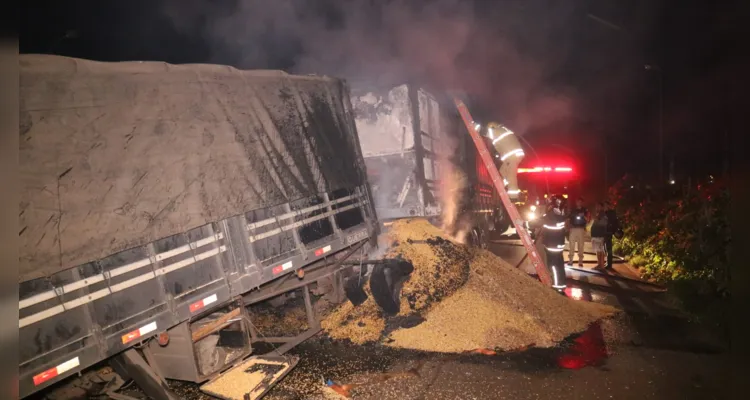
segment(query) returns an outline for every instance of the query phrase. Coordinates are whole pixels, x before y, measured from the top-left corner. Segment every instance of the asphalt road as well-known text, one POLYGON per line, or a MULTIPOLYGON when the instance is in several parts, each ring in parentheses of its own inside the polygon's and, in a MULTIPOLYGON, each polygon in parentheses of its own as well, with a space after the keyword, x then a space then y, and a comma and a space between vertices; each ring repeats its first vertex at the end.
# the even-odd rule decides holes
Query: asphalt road
MULTIPOLYGON (((309 343, 300 351, 312 360, 318 352, 334 353, 341 364, 357 363, 361 359, 381 366, 386 357, 390 363, 386 370, 392 373, 418 369, 418 375, 405 374, 382 382, 379 374, 368 371, 355 373, 337 382, 358 385, 351 392, 352 398, 365 399, 614 399, 722 399, 728 397, 721 391, 726 387, 721 368, 724 359, 719 355, 683 350, 666 350, 657 348, 636 346, 631 343, 616 343, 609 337, 603 349, 592 350, 593 355, 578 364, 571 362, 576 356, 571 356, 563 363, 565 352, 562 348, 545 351, 529 350, 523 353, 493 356, 470 356, 454 357, 442 355, 424 355, 420 357, 410 354, 382 356, 351 348, 336 349, 331 345, 309 343)), ((295 381, 307 373, 304 365, 300 365, 297 376, 293 373, 270 394, 270 399, 296 399, 319 398, 294 391, 295 381)))
MULTIPOLYGON (((522 352, 493 355, 450 355, 399 350, 376 345, 356 346, 331 341, 321 336, 308 341, 289 352, 300 357, 298 366, 268 393, 266 400, 303 400, 339 398, 323 382, 330 380, 340 385, 353 385, 349 392, 352 399, 407 400, 482 399, 727 399, 728 375, 722 367, 727 364, 722 339, 713 332, 687 321, 663 288, 634 282, 635 272, 622 263, 610 274, 604 275, 571 269, 567 271, 569 287, 576 288, 581 301, 595 301, 610 304, 626 311, 621 316, 592 326, 589 330, 552 349, 529 349, 522 352)), ((523 257, 524 249, 511 241, 492 242, 490 249, 514 265, 523 257)), ((172 382, 172 386, 181 397, 188 399, 210 399, 199 392, 196 385, 172 382)), ((128 395, 139 395, 136 390, 128 395)))

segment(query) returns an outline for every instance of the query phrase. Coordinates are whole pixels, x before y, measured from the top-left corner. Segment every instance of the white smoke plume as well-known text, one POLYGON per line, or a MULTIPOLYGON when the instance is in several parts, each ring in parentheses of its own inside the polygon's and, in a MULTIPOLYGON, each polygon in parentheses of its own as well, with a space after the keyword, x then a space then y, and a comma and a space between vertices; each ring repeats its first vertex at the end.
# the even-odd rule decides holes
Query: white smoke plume
MULTIPOLYGON (((561 131, 571 122, 577 103, 575 92, 551 83, 569 57, 570 48, 559 41, 560 34, 569 31, 570 16, 577 11, 575 2, 553 2, 538 0, 498 0, 489 8, 480 1, 462 0, 316 0, 232 0, 220 1, 198 0, 164 0, 163 11, 177 30, 193 36, 199 33, 213 50, 211 62, 251 69, 284 68, 293 73, 325 74, 384 87, 412 83, 427 87, 429 91, 461 91, 485 106, 484 110, 471 109, 474 115, 500 121, 521 135, 531 130, 552 126, 561 131)), ((446 187, 440 197, 445 217, 442 224, 454 239, 464 241, 470 227, 470 222, 459 218, 465 179, 449 169, 446 187)))
POLYGON ((235 0, 219 1, 197 0, 164 0, 163 11, 179 31, 192 35, 201 34, 213 50, 212 62, 233 65, 242 68, 278 68, 284 55, 295 54, 287 68, 290 72, 324 74, 342 77, 351 80, 395 85, 413 81, 441 90, 460 89, 483 103, 492 105, 491 113, 521 134, 532 127, 559 124, 569 119, 573 102, 571 96, 563 91, 551 90, 547 81, 568 55, 553 39, 574 8, 566 2, 542 5, 524 1, 505 1, 488 9, 478 1, 454 0, 351 0, 347 1, 331 0, 235 0))
POLYGON ((441 229, 450 237, 454 240, 460 243, 465 243, 466 235, 468 230, 465 222, 461 218, 461 209, 464 204, 468 182, 467 178, 463 171, 455 165, 450 156, 454 155, 451 151, 457 147, 456 138, 449 135, 444 135, 443 140, 444 149, 439 154, 438 158, 439 172, 441 177, 438 192, 439 201, 441 206, 441 229))

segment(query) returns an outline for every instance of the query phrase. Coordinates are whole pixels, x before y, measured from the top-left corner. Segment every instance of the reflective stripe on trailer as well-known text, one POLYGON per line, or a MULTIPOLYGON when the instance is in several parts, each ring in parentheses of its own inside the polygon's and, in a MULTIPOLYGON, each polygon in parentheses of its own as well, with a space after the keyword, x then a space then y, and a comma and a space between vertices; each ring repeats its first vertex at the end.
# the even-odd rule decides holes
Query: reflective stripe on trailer
POLYGON ((314 256, 320 256, 327 253, 331 251, 331 246, 329 245, 326 246, 316 250, 314 254, 316 255, 314 256))
POLYGON ((19 329, 29 325, 51 317, 79 306, 83 305, 126 289, 136 285, 185 267, 218 254, 227 250, 226 246, 223 245, 218 248, 201 253, 189 258, 163 267, 154 271, 150 271, 142 275, 137 276, 128 280, 80 297, 62 304, 52 307, 40 312, 21 319, 19 319, 19 329))
MULTIPOLYGON (((198 248, 225 238, 223 233, 219 232, 213 236, 208 237, 165 252, 156 254, 156 259, 160 261, 191 250, 193 248, 198 248)), ((151 259, 147 258, 115 268, 108 273, 110 279, 142 268, 152 264, 151 259)), ((62 286, 62 293, 69 293, 105 280, 105 274, 100 274, 62 286)), ((56 297, 55 290, 50 290, 19 301, 19 310, 26 308, 56 297)))
POLYGON ((280 273, 293 267, 293 265, 292 261, 289 261, 285 263, 274 267, 272 271, 274 275, 276 275, 280 273))
POLYGON ((154 321, 138 329, 128 333, 122 336, 122 344, 126 344, 132 341, 148 334, 156 330, 157 326, 156 321, 154 321))
POLYGON ((34 376, 33 379, 34 385, 37 386, 66 372, 79 366, 80 364, 79 357, 75 357, 59 365, 34 376))
POLYGON ((194 303, 190 304, 189 309, 191 313, 193 313, 217 301, 217 294, 213 294, 201 300, 194 303))

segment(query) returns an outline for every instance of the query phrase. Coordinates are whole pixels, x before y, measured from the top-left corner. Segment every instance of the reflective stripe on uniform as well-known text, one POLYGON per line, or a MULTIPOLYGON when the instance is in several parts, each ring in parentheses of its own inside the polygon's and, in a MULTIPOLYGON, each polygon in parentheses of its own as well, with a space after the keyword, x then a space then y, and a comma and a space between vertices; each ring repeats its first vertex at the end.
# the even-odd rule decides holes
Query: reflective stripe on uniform
POLYGON ((494 145, 499 141, 512 134, 514 133, 511 131, 507 131, 501 135, 497 138, 493 140, 492 144, 494 145))
POLYGON ((523 156, 524 156, 524 153, 522 149, 521 148, 517 148, 506 153, 501 157, 501 161, 505 161, 508 158, 514 155, 523 156))
POLYGON ((564 250, 565 245, 563 244, 558 244, 560 245, 556 245, 556 247, 545 247, 548 251, 557 252, 565 251, 564 250))
POLYGON ((565 225, 565 222, 560 222, 553 226, 552 226, 545 224, 542 226, 546 229, 555 230, 560 230, 564 229, 565 225))
POLYGON ((554 266, 552 267, 554 282, 552 286, 552 287, 556 289, 562 289, 566 288, 566 284, 563 282, 562 286, 559 282, 558 273, 557 275, 557 270, 554 266))

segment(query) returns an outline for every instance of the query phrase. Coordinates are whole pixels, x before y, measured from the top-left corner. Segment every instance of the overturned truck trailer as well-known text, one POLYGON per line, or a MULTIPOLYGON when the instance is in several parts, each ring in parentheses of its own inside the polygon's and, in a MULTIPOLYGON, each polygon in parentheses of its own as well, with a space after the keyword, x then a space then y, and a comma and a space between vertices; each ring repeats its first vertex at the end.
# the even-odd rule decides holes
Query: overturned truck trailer
MULTIPOLYGON (((289 75, 278 71, 244 71, 217 65, 172 65, 154 62, 103 63, 55 56, 25 55, 20 56, 20 168, 21 172, 19 317, 20 393, 23 398, 110 356, 125 374, 134 370, 147 377, 133 376, 157 398, 164 397, 163 378, 209 383, 250 354, 256 336, 243 306, 302 287, 309 307, 307 285, 325 278, 339 283, 343 259, 376 237, 377 224, 346 86, 342 81, 326 77, 289 75)), ((298 337, 275 340, 286 343, 280 353, 320 330, 310 313, 311 329, 298 337)))

